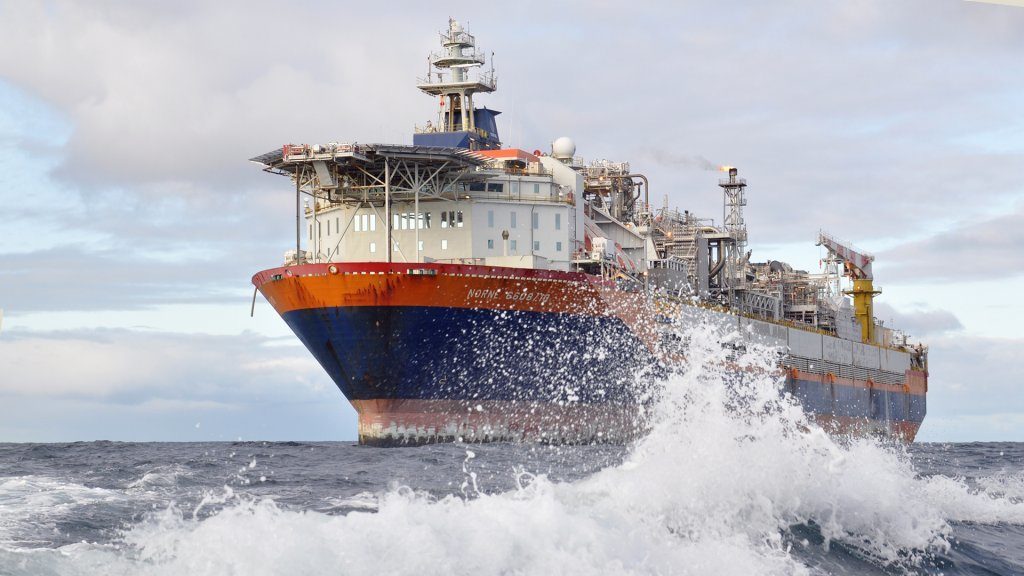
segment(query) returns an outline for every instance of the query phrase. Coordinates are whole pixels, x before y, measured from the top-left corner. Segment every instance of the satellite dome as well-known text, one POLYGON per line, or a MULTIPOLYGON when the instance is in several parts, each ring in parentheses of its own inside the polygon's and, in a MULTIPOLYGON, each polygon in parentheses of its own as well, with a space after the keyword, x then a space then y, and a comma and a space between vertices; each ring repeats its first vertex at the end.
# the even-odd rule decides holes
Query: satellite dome
POLYGON ((554 141, 551 146, 553 157, 560 160, 571 160, 574 156, 576 149, 575 144, 571 138, 563 136, 554 141))

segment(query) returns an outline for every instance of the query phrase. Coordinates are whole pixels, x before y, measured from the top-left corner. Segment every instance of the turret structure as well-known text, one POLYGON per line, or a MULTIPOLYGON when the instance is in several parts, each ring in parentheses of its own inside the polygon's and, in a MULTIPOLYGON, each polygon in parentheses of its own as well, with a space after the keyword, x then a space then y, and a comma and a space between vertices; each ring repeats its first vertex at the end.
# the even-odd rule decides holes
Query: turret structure
POLYGON ((477 50, 475 37, 467 32, 460 23, 453 19, 449 19, 449 28, 440 35, 442 50, 429 55, 427 77, 419 79, 417 87, 425 93, 438 98, 439 106, 436 124, 429 120, 425 126, 417 126, 413 145, 466 148, 473 150, 501 148, 495 118, 500 112, 485 108, 475 109, 473 96, 477 93, 489 93, 496 90, 496 76, 492 65, 490 70, 471 72, 487 63, 484 54, 477 50))

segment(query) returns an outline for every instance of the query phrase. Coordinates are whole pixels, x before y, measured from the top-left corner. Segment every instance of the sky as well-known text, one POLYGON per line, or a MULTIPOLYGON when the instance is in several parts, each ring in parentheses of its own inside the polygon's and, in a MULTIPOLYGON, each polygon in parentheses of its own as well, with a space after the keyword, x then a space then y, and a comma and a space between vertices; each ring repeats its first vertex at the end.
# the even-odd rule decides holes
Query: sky
POLYGON ((746 214, 754 260, 780 259, 816 272, 822 253, 813 243, 821 228, 876 254, 877 315, 930 345, 929 411, 919 441, 1024 441, 1024 336, 1018 329, 1024 316, 1024 93, 1024 8, 955 0, 832 0, 518 3, 430 2, 383 10, 371 3, 321 2, 0 2, 0 357, 0 442, 100 440, 354 440, 356 415, 336 387, 261 297, 251 318, 252 273, 279 265, 293 235, 293 194, 287 179, 266 174, 246 159, 288 143, 363 142, 411 143, 413 126, 433 117, 436 102, 414 88, 449 16, 465 21, 483 49, 493 54, 500 89, 476 102, 501 111, 499 127, 506 145, 543 150, 558 136, 571 136, 583 158, 625 161, 650 178, 652 202, 721 218, 721 192, 704 163, 736 165, 749 184, 746 214))

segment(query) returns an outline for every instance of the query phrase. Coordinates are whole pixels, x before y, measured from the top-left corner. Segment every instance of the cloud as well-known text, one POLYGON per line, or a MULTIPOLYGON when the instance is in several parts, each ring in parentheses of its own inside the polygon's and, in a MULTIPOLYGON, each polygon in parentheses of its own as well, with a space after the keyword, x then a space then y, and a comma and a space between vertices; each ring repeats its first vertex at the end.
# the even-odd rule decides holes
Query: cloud
MULTIPOLYGON (((870 238, 919 233, 953 217, 979 213, 987 203, 1020 194, 1024 180, 1024 150, 1020 145, 980 146, 1024 125, 1004 112, 1024 95, 1024 79, 1007 73, 1024 47, 1024 24, 988 7, 927 0, 897 4, 876 0, 853 5, 838 0, 796 5, 738 6, 709 1, 618 10, 615 19, 583 5, 544 6, 548 19, 539 27, 528 5, 513 13, 472 2, 454 6, 453 14, 470 20, 484 51, 495 50, 501 90, 478 101, 506 112, 500 118, 506 139, 533 150, 563 134, 574 136, 583 157, 625 160, 652 179, 652 200, 713 217, 722 213, 717 177, 701 170, 701 158, 737 165, 750 183, 747 216, 752 243, 810 242, 819 226, 871 248, 870 238), (656 25, 667 19, 677 23, 669 33, 656 25)), ((79 195, 59 221, 107 239, 106 248, 129 241, 163 245, 181 237, 219 241, 223 234, 271 227, 284 230, 288 199, 285 182, 263 175, 245 159, 288 142, 411 140, 411 126, 432 116, 435 105, 413 87, 445 21, 432 5, 412 6, 399 21, 368 6, 313 3, 289 7, 289 18, 279 18, 279 6, 264 2, 240 4, 184 1, 168 6, 109 3, 9 3, 0 9, 0 37, 18 50, 0 51, 0 77, 37 98, 68 124, 56 131, 48 120, 39 127, 58 133, 52 173, 57 187, 79 195), (337 21, 359 22, 338 34, 337 21)), ((24 220, 50 221, 66 200, 24 220)))
POLYGON ((339 18, 329 17, 332 12, 351 23, 358 9, 316 4, 289 7, 289 18, 280 18, 279 6, 267 2, 224 4, 181 2, 172 9, 159 6, 59 2, 49 5, 5 4, 0 34, 8 45, 20 47, 0 56, 0 74, 61 109, 75 126, 59 174, 78 185, 132 185, 144 182, 208 180, 230 183, 238 173, 253 170, 246 159, 295 139, 336 139, 336 127, 346 125, 354 138, 379 134, 381 115, 360 113, 367 103, 398 111, 398 85, 407 89, 422 58, 393 59, 407 64, 390 67, 397 74, 379 75, 374 72, 377 63, 402 53, 418 55, 413 35, 400 34, 405 24, 391 19, 390 29, 396 36, 387 42, 372 43, 373 32, 357 25, 339 35, 339 18), (366 79, 376 80, 377 93, 368 101, 366 79))
POLYGON ((1019 392, 1020 383, 1024 381, 1024 366, 1018 360, 1024 352, 1024 339, 994 338, 950 334, 931 338, 929 342, 929 381, 928 412, 922 432, 922 439, 938 441, 963 440, 1002 440, 1021 441, 1024 437, 1024 397, 1019 392))
POLYGON ((995 412, 982 415, 929 415, 926 420, 926 424, 917 438, 920 442, 993 442, 1002 441, 1019 442, 1024 435, 1024 413, 1015 413, 995 412))
POLYGON ((116 250, 88 252, 72 248, 61 248, 15 254, 5 254, 0 272, 0 300, 9 314, 39 311, 98 310, 130 310, 144 307, 180 303, 226 303, 244 300, 246 292, 251 291, 249 279, 256 269, 245 265, 252 260, 236 261, 227 256, 212 259, 195 257, 186 261, 162 261, 116 250))
POLYGON ((988 219, 964 222, 952 228, 921 240, 906 243, 879 254, 879 261, 884 263, 886 277, 898 282, 970 281, 1014 278, 1024 274, 1024 253, 1020 248, 1024 243, 1024 207, 1019 207, 1015 212, 988 219))
POLYGON ((874 307, 875 316, 885 322, 886 326, 901 330, 915 337, 922 337, 962 330, 963 326, 957 317, 951 312, 946 310, 930 308, 922 308, 900 311, 883 302, 876 302, 874 307))
POLYGON ((243 193, 228 193, 207 183, 144 183, 130 190, 114 189, 84 193, 45 176, 48 162, 14 149, 4 158, 19 166, 15 174, 35 173, 35 179, 8 178, 0 190, 0 204, 5 206, 0 246, 0 304, 11 314, 32 311, 87 310, 135 310, 147 306, 186 302, 226 302, 249 290, 249 279, 254 272, 279 264, 282 252, 294 242, 294 198, 284 178, 268 178, 259 185, 248 186, 243 193))
MULTIPOLYGON (((700 156, 739 166, 752 185, 748 215, 754 240, 776 243, 811 237, 819 225, 854 239, 921 231, 970 198, 974 206, 1018 192, 1024 179, 1021 143, 998 152, 971 144, 1020 123, 1003 112, 1024 94, 1024 79, 1009 73, 1024 47, 1024 23, 991 7, 925 0, 895 4, 881 0, 853 3, 834 1, 756 6, 706 1, 615 10, 615 19, 584 4, 543 7, 548 20, 540 27, 529 4, 514 12, 466 2, 451 9, 469 20, 484 49, 496 51, 501 90, 479 102, 503 110, 504 134, 532 150, 565 133, 574 136, 584 157, 626 160, 652 177, 652 196, 711 217, 721 212, 716 178, 702 172, 656 162, 650 151, 692 158, 700 156), (677 23, 669 31, 658 27, 666 19, 677 23)), ((0 37, 20 49, 0 52, 0 74, 61 110, 74 127, 57 172, 65 181, 94 188, 131 186, 136 194, 161 197, 161 188, 141 184, 178 183, 173 195, 214 187, 238 196, 255 170, 244 159, 291 141, 368 140, 410 141, 412 125, 433 115, 434 105, 412 87, 444 21, 431 4, 412 7, 398 20, 368 5, 343 6, 325 2, 289 7, 289 18, 281 18, 278 5, 186 2, 165 6, 58 2, 50 4, 9 3, 0 18, 0 37), (338 32, 338 21, 358 23, 338 32)))
POLYGON ((84 329, 68 331, 37 331, 7 330, 0 337, 0 439, 18 442, 47 442, 104 439, 134 441, 159 441, 260 439, 349 440, 356 438, 356 416, 354 410, 320 366, 294 338, 276 339, 249 333, 226 336, 117 329, 84 329))
POLYGON ((0 379, 0 396, 53 397, 102 400, 108 403, 141 405, 161 409, 186 403, 203 408, 243 405, 256 402, 297 402, 320 398, 325 391, 336 392, 334 385, 308 352, 297 344, 284 346, 272 339, 251 333, 232 336, 172 333, 119 329, 96 329, 52 332, 10 331, 3 334, 0 349, 0 364, 5 367, 0 379))

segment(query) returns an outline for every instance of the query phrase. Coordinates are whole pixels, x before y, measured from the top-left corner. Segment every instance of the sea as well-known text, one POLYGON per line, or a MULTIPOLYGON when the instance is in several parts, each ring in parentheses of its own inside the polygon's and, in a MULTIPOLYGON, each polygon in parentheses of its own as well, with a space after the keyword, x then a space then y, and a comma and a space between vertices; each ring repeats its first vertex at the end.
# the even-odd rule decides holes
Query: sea
POLYGON ((741 575, 1024 574, 1024 443, 900 444, 877 437, 836 438, 814 425, 781 389, 770 368, 776 357, 754 350, 728 361, 744 370, 724 369, 721 344, 702 344, 698 337, 689 352, 687 369, 670 375, 645 409, 646 432, 629 446, 449 443, 418 447, 374 448, 347 442, 269 442, 0 444, 0 575, 182 575, 268 574, 564 575, 644 574, 741 575))

